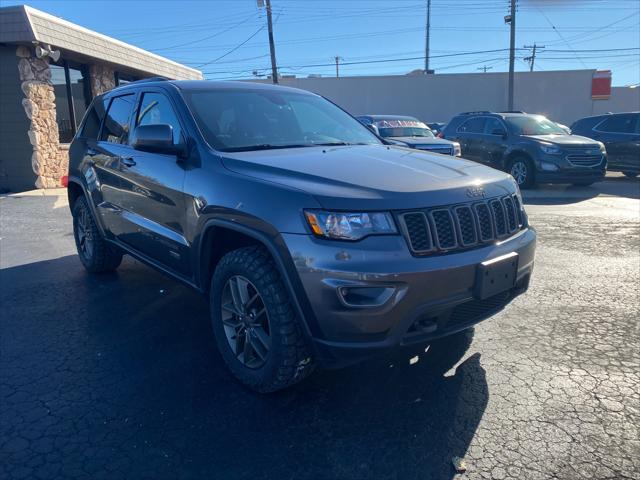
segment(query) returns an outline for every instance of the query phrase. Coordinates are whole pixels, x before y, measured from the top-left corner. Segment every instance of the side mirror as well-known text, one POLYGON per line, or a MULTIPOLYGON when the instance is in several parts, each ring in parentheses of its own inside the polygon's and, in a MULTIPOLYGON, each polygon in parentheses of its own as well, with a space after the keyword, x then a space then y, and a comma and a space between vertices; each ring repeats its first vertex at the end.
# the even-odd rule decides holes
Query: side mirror
POLYGON ((135 128, 132 138, 131 143, 134 149, 144 151, 156 153, 171 154, 177 155, 181 153, 182 149, 179 145, 175 145, 173 141, 173 129, 171 125, 165 124, 154 124, 150 125, 141 125, 135 128))
POLYGON ((493 135, 499 136, 503 138, 505 138, 507 137, 507 133, 505 130, 501 129, 495 129, 490 133, 493 135))
POLYGON ((376 125, 372 124, 368 124, 365 126, 375 134, 379 136, 379 131, 376 125))

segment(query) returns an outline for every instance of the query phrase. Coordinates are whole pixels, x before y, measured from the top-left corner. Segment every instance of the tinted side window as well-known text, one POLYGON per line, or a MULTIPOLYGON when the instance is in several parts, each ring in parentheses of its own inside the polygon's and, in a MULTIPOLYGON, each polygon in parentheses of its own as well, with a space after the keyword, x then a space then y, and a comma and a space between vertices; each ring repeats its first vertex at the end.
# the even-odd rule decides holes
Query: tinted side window
POLYGON ((100 140, 120 144, 127 144, 129 136, 129 121, 134 101, 134 95, 127 95, 113 98, 109 107, 104 123, 101 135, 100 140))
POLYGON ((105 112, 104 102, 100 100, 96 100, 87 113, 83 128, 80 136, 92 139, 97 139, 105 112))
POLYGON ((180 143, 181 127, 173 108, 169 101, 164 95, 156 93, 145 93, 142 98, 136 122, 136 126, 141 125, 146 125, 167 124, 172 126, 174 143, 180 143))
POLYGON ((484 128, 484 133, 490 135, 494 134, 493 132, 497 130, 504 132, 505 130, 504 126, 503 125, 500 121, 495 118, 487 118, 486 121, 484 128))
POLYGON ((483 133, 485 122, 485 118, 481 117, 475 117, 470 119, 465 122, 458 128, 458 132, 469 133, 483 133))
POLYGON ((636 120, 634 115, 612 115, 603 122, 596 127, 598 131, 617 133, 634 133, 636 120))

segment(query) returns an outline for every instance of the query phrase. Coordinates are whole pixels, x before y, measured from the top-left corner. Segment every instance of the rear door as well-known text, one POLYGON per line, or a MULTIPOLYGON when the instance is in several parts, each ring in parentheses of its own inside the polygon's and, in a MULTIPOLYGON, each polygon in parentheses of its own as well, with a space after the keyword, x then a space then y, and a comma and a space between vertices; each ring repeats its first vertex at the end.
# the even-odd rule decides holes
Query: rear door
MULTIPOLYGON (((191 273, 191 269, 188 256, 188 244, 184 234, 185 230, 185 206, 183 190, 186 164, 174 154, 154 153, 131 149, 121 163, 124 216, 129 225, 129 231, 121 239, 139 252, 177 273, 187 276, 191 273)), ((134 128, 140 125, 167 124, 172 127, 175 145, 183 143, 184 129, 174 104, 167 94, 161 89, 148 89, 141 91, 136 104, 135 113, 132 123, 134 128)))
POLYGON ((479 145, 479 155, 482 159, 482 162, 488 164, 495 168, 502 168, 502 160, 507 147, 507 140, 505 137, 507 130, 506 126, 500 119, 493 117, 486 117, 482 139, 479 145))
MULTIPOLYGON (((122 219, 123 205, 121 174, 121 159, 131 154, 132 149, 128 144, 130 128, 130 121, 135 99, 134 93, 103 99, 103 105, 95 104, 96 109, 103 108, 107 111, 97 140, 87 140, 87 156, 91 158, 93 168, 84 172, 86 181, 90 191, 95 189, 100 192, 99 199, 95 198, 98 212, 106 231, 117 238, 127 232, 126 223, 122 219)), ((88 117, 86 125, 91 121, 88 117)))
POLYGON ((471 160, 478 162, 485 162, 482 148, 485 121, 485 117, 479 116, 475 116, 466 120, 458 127, 452 140, 458 141, 461 145, 462 157, 471 160))
POLYGON ((609 168, 616 170, 627 171, 638 171, 640 168, 640 132, 638 132, 638 120, 639 114, 635 113, 610 115, 594 127, 593 132, 593 138, 603 142, 606 146, 609 168))

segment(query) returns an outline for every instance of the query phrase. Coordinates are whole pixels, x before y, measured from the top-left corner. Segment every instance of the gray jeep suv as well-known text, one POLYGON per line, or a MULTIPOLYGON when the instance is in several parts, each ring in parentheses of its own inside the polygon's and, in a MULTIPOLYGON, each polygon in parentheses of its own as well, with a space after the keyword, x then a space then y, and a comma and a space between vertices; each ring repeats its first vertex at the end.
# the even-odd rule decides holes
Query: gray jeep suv
POLYGON ((423 344, 468 328, 495 313, 527 289, 533 268, 536 233, 529 227, 517 186, 508 174, 468 161, 387 145, 350 115, 322 97, 295 89, 247 83, 149 80, 131 83, 94 99, 71 145, 68 192, 79 259, 91 273, 115 270, 126 253, 209 296, 213 329, 220 354, 233 374, 246 385, 260 392, 276 391, 305 378, 316 365, 331 367, 346 365, 399 345, 423 344))

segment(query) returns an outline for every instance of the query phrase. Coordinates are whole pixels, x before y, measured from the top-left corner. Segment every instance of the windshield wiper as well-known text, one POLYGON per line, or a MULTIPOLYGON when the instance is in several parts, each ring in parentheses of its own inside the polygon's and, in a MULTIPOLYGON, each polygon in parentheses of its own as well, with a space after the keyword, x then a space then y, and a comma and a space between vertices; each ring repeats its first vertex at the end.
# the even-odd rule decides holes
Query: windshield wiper
POLYGON ((315 145, 312 144, 285 144, 281 145, 275 144, 258 144, 254 145, 238 147, 231 147, 223 150, 223 151, 228 152, 255 151, 260 150, 280 149, 310 147, 315 145))

